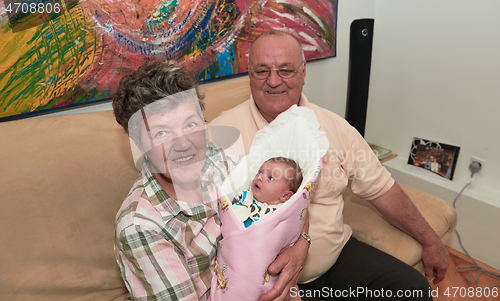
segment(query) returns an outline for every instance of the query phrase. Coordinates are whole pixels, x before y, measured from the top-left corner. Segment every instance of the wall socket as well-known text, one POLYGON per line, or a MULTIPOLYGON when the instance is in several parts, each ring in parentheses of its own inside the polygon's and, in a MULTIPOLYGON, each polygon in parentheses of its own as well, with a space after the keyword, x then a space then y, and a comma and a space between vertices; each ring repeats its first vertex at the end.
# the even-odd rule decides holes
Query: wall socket
POLYGON ((481 164, 481 168, 478 174, 484 175, 484 169, 486 164, 486 160, 483 159, 475 156, 471 156, 469 164, 469 167, 471 163, 475 161, 479 162, 481 164))

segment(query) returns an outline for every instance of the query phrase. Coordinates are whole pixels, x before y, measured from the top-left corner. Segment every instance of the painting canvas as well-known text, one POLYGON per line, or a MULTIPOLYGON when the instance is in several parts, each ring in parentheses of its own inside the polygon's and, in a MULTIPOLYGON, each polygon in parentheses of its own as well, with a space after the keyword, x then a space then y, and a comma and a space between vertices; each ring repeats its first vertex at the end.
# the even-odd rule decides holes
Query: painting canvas
POLYGON ((224 0, 217 1, 195 0, 65 0, 3 0, 0 5, 0 121, 102 101, 110 98, 120 79, 124 74, 136 69, 146 61, 158 59, 172 59, 180 62, 197 75, 200 81, 207 81, 246 73, 248 49, 253 39, 261 33, 270 29, 284 30, 295 35, 302 43, 307 61, 336 56, 337 0, 276 0, 272 1, 224 0))

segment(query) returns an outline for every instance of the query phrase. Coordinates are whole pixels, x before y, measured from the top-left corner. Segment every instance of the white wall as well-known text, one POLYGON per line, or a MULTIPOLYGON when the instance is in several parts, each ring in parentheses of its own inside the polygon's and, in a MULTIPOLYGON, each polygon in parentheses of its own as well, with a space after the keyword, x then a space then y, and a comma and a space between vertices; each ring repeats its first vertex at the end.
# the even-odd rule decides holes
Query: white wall
MULTIPOLYGON (((475 155, 487 161, 482 175, 475 175, 473 184, 457 202, 459 221, 458 229, 468 250, 474 257, 500 269, 500 179, 499 140, 500 122, 500 34, 500 1, 494 0, 465 1, 447 0, 438 1, 382 0, 375 3, 375 27, 370 90, 366 135, 367 140, 394 150, 400 157, 385 164, 397 180, 427 191, 451 203, 470 175, 468 168, 471 155, 475 155), (406 163, 413 136, 461 146, 458 163, 453 181, 426 176, 407 168, 406 163)), ((453 237, 450 242, 451 246, 460 250, 457 239, 453 237)))
POLYGON ((30 118, 37 118, 53 116, 65 115, 70 114, 87 113, 92 112, 105 111, 112 110, 111 101, 102 101, 104 102, 98 104, 92 105, 88 105, 74 109, 69 109, 60 111, 53 113, 45 114, 37 116, 30 118))
MULTIPOLYGON (((476 179, 477 184, 493 187, 500 181, 500 162, 497 158, 500 147, 500 139, 496 139, 500 125, 498 114, 500 110, 500 34, 497 30, 500 26, 500 1, 494 0, 464 1, 449 0, 443 1, 382 0, 377 2, 376 8, 373 59, 366 137, 374 142, 390 147, 398 153, 408 153, 413 136, 439 141, 460 146, 461 150, 456 173, 457 178, 467 178, 470 174, 468 168, 470 156, 475 155, 487 160, 483 176, 476 179)), ((500 206, 500 198, 493 202, 500 206)))

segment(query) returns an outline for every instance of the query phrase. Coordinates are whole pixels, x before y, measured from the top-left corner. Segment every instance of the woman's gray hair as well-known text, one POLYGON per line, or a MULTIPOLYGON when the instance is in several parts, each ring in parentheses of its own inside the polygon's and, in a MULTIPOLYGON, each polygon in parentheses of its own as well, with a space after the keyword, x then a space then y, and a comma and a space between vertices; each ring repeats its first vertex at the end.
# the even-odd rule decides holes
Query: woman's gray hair
POLYGON ((193 89, 196 93, 196 98, 199 102, 200 111, 204 109, 203 97, 198 90, 198 85, 195 76, 175 61, 158 61, 149 61, 144 64, 138 69, 130 74, 122 78, 113 98, 112 105, 115 117, 117 121, 124 129, 126 133, 129 133, 129 120, 135 113, 140 112, 147 106, 161 99, 163 99, 181 92, 193 89))

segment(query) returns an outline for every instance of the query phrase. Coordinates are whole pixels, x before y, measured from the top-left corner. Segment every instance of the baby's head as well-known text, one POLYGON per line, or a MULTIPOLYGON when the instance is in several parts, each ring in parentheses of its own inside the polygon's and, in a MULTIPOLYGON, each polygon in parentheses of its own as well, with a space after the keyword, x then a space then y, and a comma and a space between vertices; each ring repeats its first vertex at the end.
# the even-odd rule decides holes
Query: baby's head
POLYGON ((251 189, 253 196, 257 201, 271 205, 275 205, 286 202, 297 190, 300 186, 303 178, 301 169, 295 161, 291 159, 280 157, 275 157, 266 161, 260 168, 251 185, 251 189))

